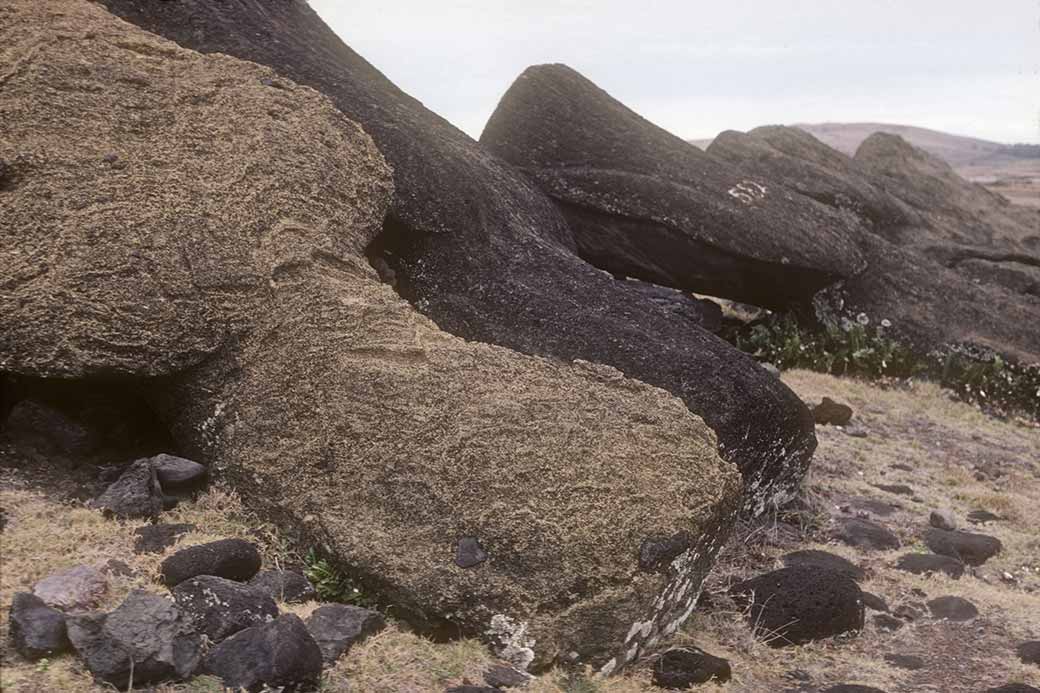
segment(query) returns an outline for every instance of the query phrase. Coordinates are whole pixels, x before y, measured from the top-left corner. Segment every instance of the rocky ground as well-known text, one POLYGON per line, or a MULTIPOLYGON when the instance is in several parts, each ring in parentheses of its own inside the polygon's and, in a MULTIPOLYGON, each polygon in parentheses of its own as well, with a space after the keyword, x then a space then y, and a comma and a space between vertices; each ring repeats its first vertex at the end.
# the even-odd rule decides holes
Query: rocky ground
MULTIPOLYGON (((1024 422, 994 420, 927 383, 889 388, 795 370, 783 378, 805 401, 816 403, 826 396, 850 405, 855 412, 848 426, 818 425, 820 444, 801 499, 788 509, 737 530, 710 577, 698 611, 667 646, 696 646, 729 662, 733 678, 727 683, 706 683, 701 689, 736 691, 823 691, 837 684, 862 684, 892 693, 903 691, 976 692, 1012 682, 1040 685, 1040 667, 1023 663, 1015 654, 1019 643, 1040 638, 1040 429, 1024 422), (884 602, 870 600, 862 632, 795 646, 773 647, 784 639, 748 628, 747 613, 726 595, 731 584, 791 563, 786 554, 817 549, 849 560, 863 590, 884 602), (933 509, 944 509, 960 528, 1000 539, 1002 550, 979 567, 966 566, 962 577, 913 575, 895 567, 903 555, 933 555, 923 541, 933 509), (850 517, 876 522, 895 535, 899 547, 877 550, 843 543, 850 517), (979 614, 962 622, 938 618, 932 613, 948 595, 969 600, 979 614), (1000 518, 976 523, 967 518, 981 510, 1000 518)), ((164 595, 158 568, 167 557, 185 547, 230 537, 243 538, 259 546, 265 568, 299 566, 303 557, 272 526, 245 511, 234 494, 214 482, 206 493, 161 514, 163 524, 188 523, 197 527, 157 553, 135 553, 135 531, 141 522, 108 519, 83 503, 100 488, 94 467, 8 445, 0 461, 3 571, 0 575, 0 627, 7 632, 12 598, 54 572, 84 564, 103 567, 108 587, 97 599, 97 609, 113 609, 135 588, 164 595)), ((387 628, 356 645, 325 672, 322 691, 440 691, 467 684, 484 685, 485 672, 495 663, 480 643, 470 640, 435 642, 412 633, 406 625, 391 618, 387 628)), ((11 692, 111 690, 95 684, 79 658, 68 654, 32 662, 22 659, 5 639, 0 688, 11 692)), ((618 693, 650 690, 658 658, 650 655, 624 675, 605 679, 557 668, 529 682, 525 690, 618 693)), ((156 691, 221 691, 219 680, 201 676, 188 683, 156 687, 156 691)), ((320 604, 278 604, 280 610, 307 618, 320 604)))

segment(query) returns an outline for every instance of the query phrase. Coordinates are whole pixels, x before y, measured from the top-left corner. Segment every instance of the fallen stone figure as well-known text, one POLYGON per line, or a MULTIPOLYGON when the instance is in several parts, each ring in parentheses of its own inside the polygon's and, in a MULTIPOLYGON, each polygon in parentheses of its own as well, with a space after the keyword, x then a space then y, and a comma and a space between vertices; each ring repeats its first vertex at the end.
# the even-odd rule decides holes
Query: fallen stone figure
POLYGON ((451 624, 459 634, 480 635, 518 665, 540 668, 575 652, 580 663, 615 671, 674 631, 692 611, 701 585, 742 503, 739 471, 719 457, 715 434, 676 397, 606 366, 541 358, 449 335, 381 283, 364 252, 380 229, 394 190, 391 170, 369 136, 325 97, 260 66, 224 55, 205 56, 148 34, 84 0, 15 0, 0 10, 0 63, 19 67, 5 76, 0 158, 13 163, 15 173, 0 193, 0 277, 5 325, 25 323, 0 341, 3 368, 18 373, 72 377, 118 373, 150 391, 183 454, 212 464, 251 506, 323 548, 367 587, 423 625, 451 624))
MULTIPOLYGON (((219 52, 270 66, 282 76, 324 92, 342 112, 365 128, 393 169, 395 186, 384 228, 367 250, 399 292, 446 331, 470 340, 505 346, 517 351, 570 361, 576 359, 613 366, 624 374, 674 393, 717 433, 721 457, 737 465, 745 478, 745 508, 756 514, 792 496, 807 468, 816 444, 811 414, 790 390, 751 359, 708 332, 717 313, 700 311, 697 301, 661 301, 661 293, 632 281, 616 281, 610 274, 586 262, 578 240, 551 200, 525 177, 399 89, 341 41, 303 0, 239 0, 229 3, 188 0, 160 3, 106 0, 103 4, 125 19, 203 53, 219 52)), ((832 256, 840 273, 858 265, 830 233, 820 236, 815 225, 803 231, 804 211, 832 221, 837 217, 824 205, 798 205, 799 214, 769 228, 791 234, 811 234, 806 253, 832 256)), ((738 224, 746 206, 729 197, 728 218, 738 224)))

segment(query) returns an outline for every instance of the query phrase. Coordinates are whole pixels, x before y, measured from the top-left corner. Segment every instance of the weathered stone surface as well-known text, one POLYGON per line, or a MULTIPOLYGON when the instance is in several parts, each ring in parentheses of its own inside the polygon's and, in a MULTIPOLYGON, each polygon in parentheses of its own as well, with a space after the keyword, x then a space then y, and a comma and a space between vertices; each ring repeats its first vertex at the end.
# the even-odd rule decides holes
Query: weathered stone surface
MULTIPOLYGON (((475 341, 506 346, 521 352, 611 365, 627 375, 676 394, 717 432, 722 456, 740 467, 745 479, 747 508, 757 513, 795 492, 816 444, 810 415, 789 389, 748 358, 646 294, 634 282, 618 281, 579 258, 569 227, 550 200, 521 175, 401 91, 336 37, 305 2, 269 3, 250 0, 220 7, 201 0, 183 0, 173 3, 140 3, 133 0, 105 0, 105 5, 125 19, 201 51, 233 55, 273 67, 284 76, 322 91, 371 135, 394 171, 395 188, 384 230, 368 252, 394 271, 398 290, 447 331, 475 341)), ((294 132, 287 141, 321 140, 294 132)), ((331 188, 350 189, 344 182, 329 182, 331 188)), ((373 235, 365 233, 360 240, 367 246, 373 235)), ((337 196, 324 195, 318 207, 337 196)))
POLYGON ((218 642, 245 628, 270 621, 278 616, 278 609, 271 597, 247 585, 222 578, 208 575, 201 575, 179 583, 172 591, 173 597, 183 613, 188 615, 198 632, 206 636, 212 642, 218 642))
POLYGON ((957 522, 956 517, 952 510, 947 508, 938 509, 932 510, 929 517, 929 524, 933 527, 948 531, 953 531, 957 529, 957 522))
POLYGON ((277 569, 262 571, 249 580, 249 585, 269 596, 276 601, 287 603, 301 603, 319 599, 314 587, 306 577, 300 573, 288 570, 277 569))
POLYGON ((378 612, 350 605, 340 604, 327 604, 316 609, 305 621, 307 628, 321 649, 324 662, 330 666, 354 645, 385 628, 385 620, 378 612))
POLYGON ((786 567, 804 566, 825 568, 843 575, 858 582, 864 579, 865 575, 864 570, 850 561, 838 555, 824 551, 811 549, 797 551, 786 554, 781 559, 786 567))
POLYGON ((165 559, 160 566, 161 580, 168 586, 173 587, 188 579, 202 575, 209 575, 237 581, 246 581, 255 576, 261 566, 261 558, 255 545, 242 539, 225 539, 185 548, 178 551, 165 559))
POLYGON ((955 596, 943 596, 927 602, 927 606, 935 618, 944 619, 954 621, 962 621, 969 620, 978 616, 978 610, 972 603, 965 599, 955 596))
POLYGON ((527 685, 533 678, 525 672, 520 671, 514 667, 507 664, 500 664, 491 665, 484 673, 484 680, 486 684, 494 688, 500 689, 513 688, 521 688, 527 685))
POLYGON ((202 642, 185 615, 180 612, 174 603, 163 597, 135 590, 111 613, 70 617, 67 622, 69 640, 97 680, 125 690, 132 674, 135 686, 166 680, 183 680, 194 674, 202 658, 202 642))
POLYGON ((1040 640, 1034 640, 1021 643, 1016 649, 1016 653, 1023 663, 1040 666, 1040 640))
POLYGON ((826 425, 847 425, 852 418, 853 412, 852 408, 845 404, 836 401, 828 397, 823 397, 821 403, 812 408, 814 419, 817 424, 826 425))
POLYGON ((864 608, 860 589, 856 582, 841 574, 819 567, 800 566, 780 569, 731 586, 730 593, 740 602, 746 602, 750 607, 748 614, 748 623, 766 638, 769 645, 776 647, 803 643, 851 631, 861 630, 864 622, 864 608))
POLYGON ((962 531, 950 531, 934 528, 928 528, 923 535, 924 543, 935 553, 955 558, 969 565, 978 566, 983 564, 1002 550, 1002 543, 994 537, 986 535, 962 531))
MULTIPOLYGON (((619 282, 582 263, 563 243, 566 229, 548 200, 473 144, 439 124, 343 47, 304 3, 249 3, 228 6, 188 2, 124 6, 125 11, 168 18, 194 12, 187 43, 236 52, 244 44, 269 52, 290 75, 319 75, 343 107, 366 109, 366 125, 402 165, 393 175, 416 185, 396 200, 425 199, 422 209, 403 202, 390 223, 410 223, 423 253, 424 298, 466 335, 530 350, 546 341, 562 359, 544 359, 446 335, 382 284, 363 254, 380 230, 391 198, 391 173, 371 140, 321 96, 260 67, 224 56, 199 56, 110 18, 97 3, 62 3, 62 15, 32 22, 31 41, 12 29, 15 47, 61 41, 61 56, 72 54, 109 74, 103 99, 77 89, 61 104, 27 97, 55 74, 82 75, 59 57, 31 70, 49 51, 32 52, 4 90, 19 95, 14 121, 23 142, 38 136, 63 153, 64 172, 94 166, 95 138, 93 113, 106 109, 106 121, 135 123, 118 137, 125 168, 99 163, 157 197, 118 208, 119 227, 147 228, 155 248, 197 243, 190 271, 174 259, 169 271, 219 290, 230 309, 213 293, 189 291, 176 329, 191 332, 201 309, 207 330, 235 329, 219 353, 200 341, 191 356, 147 366, 153 370, 174 370, 207 352, 205 362, 166 381, 158 399, 179 451, 204 463, 219 461, 247 504, 320 544, 369 589, 428 624, 450 617, 462 633, 485 636, 521 663, 549 664, 559 652, 576 651, 581 662, 611 671, 684 621, 742 500, 737 469, 719 458, 716 435, 676 397, 603 366, 570 362, 573 355, 597 357, 600 345, 622 343, 633 364, 667 363, 671 386, 689 382, 725 434, 725 454, 753 463, 754 503, 766 503, 800 477, 814 443, 806 410, 763 369, 698 328, 675 329, 673 316, 632 298, 619 282), (668 564, 646 573, 637 569, 643 539, 683 533, 691 540, 668 564), (454 565, 454 544, 462 536, 477 536, 490 559, 466 570, 454 565), (38 131, 26 119, 44 120, 53 106, 63 142, 38 131), (132 117, 127 103, 154 103, 156 119, 132 117), (256 40, 256 29, 265 22, 287 41, 256 40), (147 166, 153 152, 162 154, 162 168, 147 166), (668 346, 681 359, 661 355, 656 345, 668 346)), ((225 563, 196 546, 166 559, 161 574, 171 586, 200 573, 247 580, 259 567, 259 560, 225 563)), ((132 354, 82 353, 91 365, 141 374, 141 349, 132 354)), ((89 198, 99 181, 62 174, 60 195, 89 198)), ((171 355, 180 347, 143 328, 136 337, 171 355)), ((90 230, 71 216, 54 222, 66 233, 90 230)), ((41 4, 19 0, 12 7, 31 16, 41 4)), ((189 24, 171 21, 165 28, 180 33, 189 24)))
POLYGON ((943 573, 952 578, 957 579, 964 574, 965 566, 961 561, 953 557, 941 555, 912 553, 900 557, 895 566, 899 569, 916 574, 943 573))
POLYGON ((65 616, 60 612, 48 606, 37 596, 27 593, 16 593, 12 599, 9 615, 9 634, 15 650, 23 657, 34 660, 60 653, 69 647, 66 631, 65 616))
POLYGON ((168 454, 161 454, 149 459, 155 469, 159 482, 165 494, 180 493, 197 489, 204 485, 208 476, 208 471, 205 466, 191 460, 168 454))
POLYGON ((839 521, 836 533, 836 538, 849 545, 868 550, 884 550, 898 548, 900 544, 898 537, 892 532, 880 524, 861 518, 847 518, 839 521))
POLYGON ((731 667, 727 660, 711 655, 696 647, 688 646, 668 650, 660 656, 654 664, 653 673, 653 684, 658 687, 672 689, 686 689, 698 684, 716 681, 721 683, 729 681, 731 677, 731 667))
POLYGON ((151 524, 138 527, 134 532, 135 537, 133 551, 138 554, 145 553, 159 553, 169 547, 174 545, 179 538, 197 529, 196 525, 185 523, 176 524, 151 524))
POLYGON ((290 693, 306 691, 318 684, 322 669, 321 651, 299 617, 293 614, 285 614, 270 622, 248 628, 221 642, 206 655, 204 666, 205 671, 220 678, 227 687, 235 690, 244 689, 251 693, 259 691, 265 687, 290 693))
POLYGON ((122 519, 156 518, 164 508, 164 497, 154 469, 149 460, 138 460, 131 465, 93 502, 94 506, 102 510, 105 514, 122 519))
POLYGON ((851 235, 849 219, 802 196, 792 195, 775 179, 759 176, 749 177, 647 121, 568 66, 557 64, 528 67, 503 96, 480 137, 483 145, 533 178, 560 206, 573 231, 579 254, 600 268, 660 284, 775 308, 810 299, 817 289, 862 270, 863 261, 851 235))
POLYGON ((95 607, 108 590, 108 581, 99 569, 87 565, 78 565, 71 568, 51 574, 36 583, 33 589, 33 594, 49 606, 68 612, 80 612, 89 610, 95 607))
POLYGON ((33 445, 45 451, 78 456, 88 455, 97 450, 102 441, 102 437, 98 431, 86 424, 71 417, 48 404, 30 399, 23 399, 15 404, 3 422, 2 431, 13 439, 33 445))

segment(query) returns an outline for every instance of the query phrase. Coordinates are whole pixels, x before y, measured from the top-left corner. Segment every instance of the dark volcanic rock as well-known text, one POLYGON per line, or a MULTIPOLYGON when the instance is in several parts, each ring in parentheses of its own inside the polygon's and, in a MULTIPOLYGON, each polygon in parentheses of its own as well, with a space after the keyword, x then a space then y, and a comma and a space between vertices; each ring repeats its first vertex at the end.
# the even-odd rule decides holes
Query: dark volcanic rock
POLYGON ((94 505, 109 515, 123 519, 146 518, 155 518, 163 509, 163 495, 154 469, 148 460, 138 460, 129 467, 94 501, 94 505))
POLYGON ((777 570, 737 584, 729 590, 736 600, 750 603, 748 618, 750 624, 769 639, 768 643, 775 647, 803 643, 863 628, 864 610, 861 590, 855 582, 844 575, 823 568, 802 566, 777 570))
POLYGON ((941 555, 912 553, 900 557, 895 565, 897 569, 916 574, 943 573, 952 578, 957 579, 964 574, 965 566, 959 559, 941 555))
POLYGON ((168 454, 161 454, 149 459, 156 470, 157 478, 165 494, 189 492, 201 488, 205 483, 208 477, 208 471, 206 467, 194 461, 168 454))
POLYGON ((936 509, 931 511, 929 518, 929 524, 933 527, 948 531, 953 531, 957 529, 957 524, 956 517, 951 509, 936 509))
POLYGON ((820 693, 886 693, 884 690, 869 686, 856 684, 839 684, 825 689, 820 693))
POLYGON ((194 631, 187 617, 168 599, 135 589, 117 609, 108 614, 93 614, 68 618, 67 624, 70 641, 96 679, 122 690, 126 688, 131 676, 136 686, 170 679, 183 680, 195 673, 202 656, 202 639, 194 631))
POLYGON ((278 616, 278 609, 271 597, 247 585, 211 575, 201 575, 182 582, 172 589, 172 594, 181 611, 191 618, 197 630, 213 642, 218 642, 245 628, 272 620, 278 616))
POLYGON ((62 613, 48 606, 40 598, 28 593, 16 593, 13 598, 9 614, 9 630, 11 641, 16 651, 25 658, 35 660, 62 652, 69 647, 66 631, 65 617, 62 613))
POLYGON ((247 628, 220 643, 207 654, 204 664, 205 671, 220 678, 227 687, 237 690, 241 688, 253 693, 265 688, 291 693, 306 691, 318 684, 322 669, 322 653, 300 618, 292 614, 285 614, 271 622, 247 628))
POLYGON ((320 648, 325 663, 330 665, 357 643, 371 635, 382 630, 385 625, 385 619, 378 612, 354 606, 341 604, 329 604, 318 608, 306 620, 306 626, 320 648))
POLYGON ((843 426, 849 423, 853 414, 852 408, 845 404, 837 402, 828 397, 823 397, 821 403, 813 408, 814 419, 817 424, 826 425, 838 425, 843 426))
POLYGON ((914 655, 891 654, 884 654, 885 661, 895 667, 910 670, 917 670, 922 668, 926 665, 924 661, 921 657, 914 655))
POLYGON ((0 429, 13 439, 33 445, 43 451, 77 456, 88 455, 96 451, 102 442, 102 435, 90 426, 69 416, 48 404, 30 399, 24 399, 14 405, 0 429))
POLYGON ((786 567, 803 566, 824 568, 844 575, 856 581, 862 580, 865 576, 863 569, 842 557, 828 552, 817 550, 800 550, 784 555, 781 559, 786 567))
POLYGON ((898 495, 902 495, 911 496, 915 494, 912 488, 904 484, 874 484, 875 488, 898 495))
POLYGON ((898 537, 888 529, 874 522, 860 518, 839 519, 836 537, 848 545, 870 550, 884 550, 898 548, 900 544, 898 537))
POLYGON ((463 537, 458 542, 456 549, 455 564, 461 568, 467 569, 472 568, 484 562, 488 557, 487 553, 475 537, 463 537))
POLYGON ((80 612, 87 611, 97 606, 100 600, 108 592, 108 581, 102 572, 93 566, 85 565, 78 565, 49 575, 37 582, 33 588, 33 594, 48 605, 66 612, 80 612))
POLYGON ((179 524, 151 524, 138 527, 134 532, 135 537, 133 549, 135 554, 152 553, 158 553, 175 544, 180 537, 198 529, 194 524, 181 523, 179 524))
POLYGON ((986 693, 1040 693, 1040 689, 1027 684, 1017 683, 1010 683, 1002 686, 987 689, 986 693))
POLYGON ((874 615, 873 619, 876 627, 880 630, 887 632, 893 632, 903 627, 904 623, 902 620, 886 613, 880 613, 874 615))
POLYGON ((261 558, 254 544, 241 539, 224 539, 213 542, 189 547, 178 551, 164 560, 159 568, 163 582, 171 587, 198 575, 210 575, 238 581, 246 581, 253 577, 261 568, 261 558))
POLYGON ((661 688, 684 689, 709 681, 726 682, 731 679, 731 667, 727 660, 709 654, 698 648, 691 646, 671 649, 661 655, 653 665, 653 685, 661 688))
POLYGON ((1040 666, 1040 640, 1034 640, 1025 642, 1019 645, 1016 649, 1018 656, 1023 663, 1040 666))
MULTIPOLYGON (((755 362, 689 320, 677 320, 675 313, 627 282, 618 281, 582 260, 569 227, 550 200, 521 175, 404 93, 338 39, 305 2, 265 3, 252 0, 219 7, 203 0, 164 3, 106 0, 103 4, 120 17, 201 52, 221 52, 272 67, 282 75, 326 94, 344 114, 361 124, 394 169, 394 197, 384 233, 369 250, 392 265, 401 291, 445 330, 469 339, 569 361, 576 359, 611 365, 629 376, 676 394, 718 433, 721 453, 741 469, 748 489, 747 507, 756 513, 793 492, 816 448, 811 416, 794 394, 755 362)), ((757 233, 764 227, 809 241, 798 247, 811 256, 840 257, 846 244, 829 231, 833 218, 819 208, 783 201, 783 194, 771 195, 765 208, 740 202, 728 192, 743 181, 734 179, 724 185, 725 215, 754 235, 744 238, 751 252, 761 252, 765 242, 757 233), (783 225, 772 218, 773 204, 791 212, 783 225), (820 243, 820 234, 835 242, 820 243)), ((774 252, 769 269, 789 276, 797 256, 774 252)))
POLYGON ((969 521, 975 524, 981 524, 994 521, 999 521, 1001 517, 991 512, 984 510, 975 510, 968 513, 967 518, 969 521))
POLYGON ((849 218, 788 191, 775 178, 748 175, 708 155, 637 115, 571 68, 557 64, 528 67, 504 95, 481 136, 481 144, 528 174, 558 203, 571 226, 579 254, 600 268, 664 285, 774 308, 809 299, 820 288, 863 269, 849 218))
POLYGON ((488 685, 498 689, 518 687, 522 687, 531 681, 531 675, 521 671, 507 664, 493 664, 484 674, 484 681, 488 685))
POLYGON ((249 580, 249 586, 257 589, 266 594, 276 601, 287 603, 301 603, 319 599, 314 587, 306 577, 298 572, 278 569, 262 571, 249 580))
POLYGON ((935 618, 944 619, 955 621, 962 621, 969 620, 978 616, 978 610, 972 603, 960 597, 952 596, 944 596, 929 601, 927 605, 932 614, 935 618))
POLYGON ((865 606, 875 611, 884 612, 888 612, 889 608, 884 599, 877 595, 867 592, 863 592, 862 599, 865 606))
POLYGON ((955 558, 969 565, 978 566, 983 564, 1002 550, 1001 542, 996 538, 985 535, 960 531, 948 531, 935 528, 929 528, 924 532, 923 539, 926 545, 935 553, 955 558))

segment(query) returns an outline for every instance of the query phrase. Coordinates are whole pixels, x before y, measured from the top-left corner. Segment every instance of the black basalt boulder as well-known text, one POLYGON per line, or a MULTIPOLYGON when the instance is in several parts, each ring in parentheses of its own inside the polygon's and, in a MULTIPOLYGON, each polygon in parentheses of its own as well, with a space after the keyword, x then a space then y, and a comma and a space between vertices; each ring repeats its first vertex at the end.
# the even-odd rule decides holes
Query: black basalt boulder
POLYGON ((160 567, 161 578, 166 585, 173 587, 188 579, 201 575, 210 575, 237 581, 246 581, 253 577, 261 568, 261 559, 257 548, 251 543, 241 539, 224 539, 205 544, 193 546, 178 551, 164 560, 160 567))
POLYGON ((676 689, 687 689, 697 684, 706 683, 713 680, 723 684, 731 679, 731 666, 727 660, 709 654, 698 648, 689 646, 667 650, 658 658, 653 667, 653 684, 661 688, 676 689))
POLYGON ((284 693, 301 693, 315 688, 320 680, 322 668, 321 651, 299 617, 293 614, 285 614, 273 621, 248 628, 221 642, 208 653, 204 662, 205 671, 220 678, 227 687, 233 690, 245 689, 251 693, 268 689, 280 690, 284 693))
POLYGON ((278 608, 271 597, 250 586, 222 578, 208 575, 201 575, 179 583, 172 591, 175 600, 181 610, 191 618, 197 630, 213 642, 218 642, 248 627, 273 620, 278 614, 278 608))
POLYGON ((983 564, 1002 550, 1002 543, 994 537, 986 535, 961 531, 950 531, 934 528, 929 528, 924 532, 923 539, 926 545, 935 553, 957 559, 969 565, 978 566, 983 564))
POLYGON ((9 630, 11 641, 16 651, 25 658, 35 660, 62 652, 69 647, 66 631, 65 616, 57 610, 48 606, 40 599, 34 595, 25 592, 14 594, 9 615, 9 630))
POLYGON ((738 602, 748 606, 748 621, 772 646, 777 647, 807 642, 862 629, 864 622, 864 608, 861 589, 854 581, 842 574, 820 567, 800 566, 777 570, 737 584, 730 589, 730 593, 738 602))

